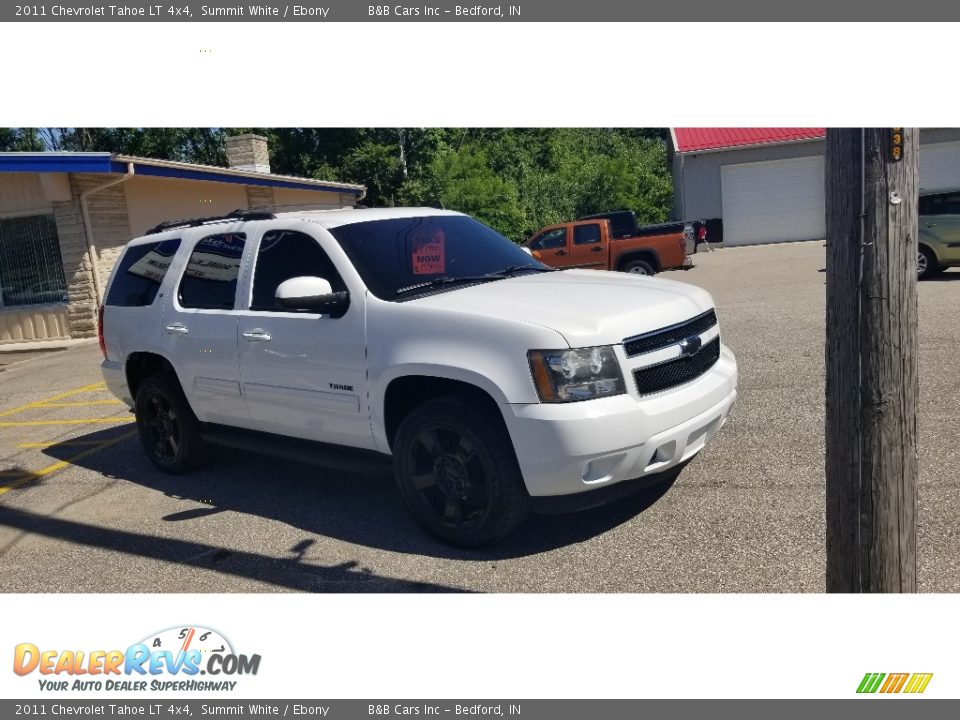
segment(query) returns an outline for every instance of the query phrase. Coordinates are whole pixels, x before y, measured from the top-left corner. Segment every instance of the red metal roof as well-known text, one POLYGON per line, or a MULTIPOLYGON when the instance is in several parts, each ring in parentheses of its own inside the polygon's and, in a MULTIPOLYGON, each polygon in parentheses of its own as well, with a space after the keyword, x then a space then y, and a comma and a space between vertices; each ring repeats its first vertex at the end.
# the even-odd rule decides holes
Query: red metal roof
POLYGON ((825 128, 672 128, 677 152, 685 153, 757 145, 783 143, 804 140, 825 138, 825 128))

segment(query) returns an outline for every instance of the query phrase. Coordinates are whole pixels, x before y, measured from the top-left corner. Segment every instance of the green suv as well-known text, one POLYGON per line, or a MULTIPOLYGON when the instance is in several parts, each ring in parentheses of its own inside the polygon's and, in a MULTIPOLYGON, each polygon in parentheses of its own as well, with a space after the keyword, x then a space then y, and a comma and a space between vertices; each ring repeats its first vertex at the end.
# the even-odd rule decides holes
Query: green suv
POLYGON ((950 266, 960 266, 960 190, 955 190, 921 195, 919 199, 919 246, 917 270, 919 279, 928 278, 941 272, 950 266))

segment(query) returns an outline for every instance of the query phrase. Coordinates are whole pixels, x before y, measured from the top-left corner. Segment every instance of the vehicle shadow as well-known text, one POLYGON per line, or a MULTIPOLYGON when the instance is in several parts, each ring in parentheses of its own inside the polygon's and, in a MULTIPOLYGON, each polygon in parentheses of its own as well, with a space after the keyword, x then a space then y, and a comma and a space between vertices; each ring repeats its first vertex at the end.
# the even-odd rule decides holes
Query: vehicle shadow
POLYGON ((952 272, 948 270, 931 276, 931 277, 925 279, 921 282, 943 282, 960 281, 960 271, 956 271, 952 272))
MULTIPOLYGON (((611 504, 579 513, 560 515, 533 515, 514 533, 490 547, 470 551, 452 547, 429 536, 416 523, 405 508, 390 474, 357 475, 235 450, 211 448, 209 457, 202 467, 186 475, 166 475, 155 468, 145 456, 135 435, 97 453, 75 458, 76 447, 53 445, 43 450, 47 455, 113 478, 132 482, 163 494, 203 505, 163 516, 162 520, 172 523, 196 519, 227 510, 276 520, 313 534, 373 548, 438 558, 483 561, 523 557, 578 543, 605 532, 632 519, 654 504, 672 487, 673 480, 636 493, 611 504)), ((82 439, 93 441, 110 438, 109 429, 89 434, 82 439)))
MULTIPOLYGON (((377 575, 353 561, 326 566, 303 562, 304 555, 314 541, 306 538, 290 549, 291 558, 277 558, 249 551, 238 551, 194 541, 171 538, 159 538, 153 535, 109 528, 40 514, 0 505, 0 526, 30 534, 68 542, 73 545, 110 550, 120 553, 177 564, 187 567, 208 570, 302 592, 467 592, 459 589, 432 583, 409 581, 377 575)), ((58 578, 49 578, 54 586, 46 591, 67 591, 69 588, 57 587, 58 578)), ((0 553, 1 557, 12 546, 11 542, 0 553)), ((187 592, 196 592, 192 586, 187 592)))

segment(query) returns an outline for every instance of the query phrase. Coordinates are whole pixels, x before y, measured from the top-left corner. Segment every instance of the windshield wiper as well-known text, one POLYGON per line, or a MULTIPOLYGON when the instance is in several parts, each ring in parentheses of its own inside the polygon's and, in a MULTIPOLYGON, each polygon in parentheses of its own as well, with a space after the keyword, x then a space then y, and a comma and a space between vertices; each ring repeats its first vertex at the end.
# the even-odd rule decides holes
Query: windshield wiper
POLYGON ((457 277, 445 276, 421 283, 397 289, 395 295, 401 295, 418 290, 450 284, 465 282, 476 282, 489 281, 499 279, 498 275, 483 275, 479 276, 469 276, 457 277))
POLYGON ((506 278, 520 271, 529 270, 540 272, 553 272, 555 268, 540 267, 529 265, 511 265, 501 270, 482 275, 457 277, 445 276, 428 281, 400 288, 395 292, 397 296, 423 289, 458 283, 470 283, 490 281, 506 278))
POLYGON ((489 273, 487 277, 506 277, 520 271, 526 270, 538 272, 553 272, 557 269, 549 267, 541 267, 533 265, 525 265, 512 265, 508 266, 502 270, 493 273, 489 273))

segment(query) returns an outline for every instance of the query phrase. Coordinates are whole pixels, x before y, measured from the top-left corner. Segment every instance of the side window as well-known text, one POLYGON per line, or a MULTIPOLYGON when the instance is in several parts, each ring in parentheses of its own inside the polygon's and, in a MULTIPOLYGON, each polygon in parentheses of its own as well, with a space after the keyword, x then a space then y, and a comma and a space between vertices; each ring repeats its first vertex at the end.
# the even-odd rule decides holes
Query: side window
POLYGON ((946 193, 942 194, 928 196, 920 198, 919 214, 924 215, 960 214, 960 193, 946 193))
POLYGON ((185 308, 210 309, 233 309, 240 266, 246 236, 240 232, 208 236, 197 243, 190 257, 179 286, 178 297, 181 306, 185 308))
POLYGON ((541 235, 531 243, 530 247, 535 250, 546 249, 557 249, 564 248, 566 244, 566 227, 547 231, 541 235))
POLYGON ((960 193, 953 193, 946 196, 944 200, 944 208, 943 212, 946 214, 960 214, 960 193))
POLYGON ((598 243, 601 239, 600 224, 593 223, 593 224, 574 226, 574 238, 573 240, 575 245, 581 245, 598 243))
POLYGON ((294 277, 307 276, 321 277, 329 281, 334 291, 346 290, 346 286, 330 259, 314 238, 304 233, 286 230, 275 230, 266 233, 261 241, 256 260, 250 309, 258 311, 285 311, 277 305, 275 298, 276 289, 283 282, 294 277))
POLYGON ((179 238, 129 247, 120 259, 105 303, 106 305, 131 307, 148 306, 152 304, 162 283, 170 264, 180 245, 179 238))

